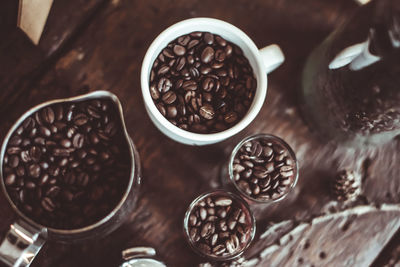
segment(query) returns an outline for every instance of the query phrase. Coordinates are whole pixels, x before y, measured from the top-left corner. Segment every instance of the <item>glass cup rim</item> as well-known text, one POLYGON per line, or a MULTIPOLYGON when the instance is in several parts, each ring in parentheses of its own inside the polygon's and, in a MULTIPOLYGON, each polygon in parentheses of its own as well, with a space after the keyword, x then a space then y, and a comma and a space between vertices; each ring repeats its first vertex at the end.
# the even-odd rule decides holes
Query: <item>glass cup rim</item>
POLYGON ((185 213, 183 227, 185 237, 191 248, 199 255, 213 260, 220 261, 235 259, 236 258, 243 254, 250 245, 255 237, 256 227, 256 220, 253 213, 248 204, 245 200, 236 194, 223 189, 214 189, 201 194, 192 201, 187 209, 185 213), (189 219, 191 212, 198 202, 210 196, 216 194, 220 193, 226 195, 238 202, 241 206, 247 210, 250 217, 251 225, 250 236, 246 244, 241 250, 234 254, 225 256, 215 256, 206 254, 202 252, 199 248, 195 246, 190 237, 189 230, 189 219))
POLYGON ((236 190, 244 197, 249 200, 253 202, 262 204, 273 203, 280 201, 287 197, 287 196, 293 189, 296 185, 298 180, 299 174, 298 161, 295 154, 293 150, 287 142, 275 135, 267 133, 263 133, 259 134, 256 134, 248 136, 244 138, 237 144, 235 146, 230 155, 228 163, 228 170, 229 180, 233 183, 236 190), (279 144, 284 146, 287 150, 295 163, 295 176, 292 184, 291 185, 289 190, 278 198, 265 200, 259 199, 254 198, 245 193, 237 184, 238 183, 234 180, 233 173, 233 162, 237 153, 244 143, 255 139, 259 139, 261 138, 266 138, 271 139, 278 142, 279 144))
POLYGON ((33 226, 40 229, 46 229, 56 234, 66 234, 64 235, 82 233, 96 228, 102 225, 112 218, 122 206, 126 200, 132 188, 138 181, 138 171, 136 165, 139 160, 135 155, 135 148, 133 142, 129 136, 126 128, 125 121, 120 101, 117 96, 107 91, 98 90, 82 95, 67 98, 57 99, 46 101, 31 108, 21 115, 11 127, 3 141, 0 154, 0 182, 3 193, 11 206, 18 216, 33 226), (129 180, 126 188, 120 200, 111 211, 99 220, 89 225, 83 227, 71 229, 63 229, 48 227, 37 222, 30 218, 18 208, 11 199, 6 189, 3 176, 3 167, 4 157, 10 137, 26 118, 35 112, 53 104, 69 102, 75 102, 96 99, 101 99, 99 98, 110 99, 116 106, 121 119, 124 136, 127 138, 129 150, 131 155, 131 168, 129 180))

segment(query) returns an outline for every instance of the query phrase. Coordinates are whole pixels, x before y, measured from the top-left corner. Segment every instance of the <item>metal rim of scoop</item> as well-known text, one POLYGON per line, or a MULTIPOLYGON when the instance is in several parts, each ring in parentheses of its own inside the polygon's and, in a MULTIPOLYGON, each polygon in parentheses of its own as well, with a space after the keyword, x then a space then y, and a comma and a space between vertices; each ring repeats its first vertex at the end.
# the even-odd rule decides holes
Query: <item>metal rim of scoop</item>
POLYGON ((88 231, 97 228, 112 218, 121 207, 125 201, 135 181, 134 182, 136 176, 135 161, 137 160, 134 155, 133 143, 127 132, 121 104, 117 96, 107 91, 103 91, 94 91, 83 95, 72 97, 52 100, 44 102, 31 108, 22 115, 11 127, 3 141, 0 154, 0 181, 2 190, 11 206, 20 217, 34 226, 38 228, 44 228, 58 234, 76 234, 88 231), (3 174, 3 165, 4 157, 9 140, 12 135, 25 119, 41 109, 50 105, 59 103, 78 102, 89 100, 93 100, 96 99, 109 99, 116 105, 122 125, 124 135, 129 145, 129 149, 131 156, 131 172, 128 185, 124 193, 122 198, 109 214, 100 220, 90 225, 81 228, 73 229, 59 229, 46 226, 38 223, 31 219, 18 209, 17 207, 11 199, 6 189, 3 174))

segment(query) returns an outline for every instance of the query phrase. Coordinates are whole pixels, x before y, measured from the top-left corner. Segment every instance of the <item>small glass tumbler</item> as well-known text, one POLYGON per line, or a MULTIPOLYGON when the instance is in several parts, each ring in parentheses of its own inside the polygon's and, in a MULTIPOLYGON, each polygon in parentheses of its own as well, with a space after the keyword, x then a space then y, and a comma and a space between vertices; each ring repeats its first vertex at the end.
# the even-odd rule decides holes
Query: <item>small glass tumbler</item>
POLYGON ((211 260, 219 261, 230 260, 239 257, 249 246, 255 235, 256 226, 254 217, 247 203, 240 197, 224 190, 217 190, 205 193, 196 198, 190 205, 184 217, 184 234, 189 244, 196 253, 211 260))
POLYGON ((247 137, 238 143, 233 150, 226 165, 222 167, 221 177, 224 187, 234 192, 238 192, 249 204, 263 203, 261 204, 276 202, 285 198, 297 183, 298 177, 298 163, 295 154, 289 145, 283 140, 276 136, 268 134, 258 134, 247 137))

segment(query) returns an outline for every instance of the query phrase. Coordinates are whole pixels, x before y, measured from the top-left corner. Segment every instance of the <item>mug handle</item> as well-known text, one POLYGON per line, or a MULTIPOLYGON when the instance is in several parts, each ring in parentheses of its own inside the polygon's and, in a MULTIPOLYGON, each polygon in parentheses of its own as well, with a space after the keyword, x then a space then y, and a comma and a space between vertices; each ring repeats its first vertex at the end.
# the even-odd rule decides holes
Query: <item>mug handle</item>
POLYGON ((282 51, 278 45, 274 44, 267 46, 259 50, 261 56, 261 60, 263 61, 265 68, 267 74, 271 72, 277 68, 284 62, 285 58, 285 57, 282 51))
POLYGON ((4 262, 6 265, 16 267, 28 267, 34 259, 44 244, 47 238, 47 228, 38 229, 21 220, 20 220, 10 225, 10 229, 9 229, 0 245, 0 261, 4 262))

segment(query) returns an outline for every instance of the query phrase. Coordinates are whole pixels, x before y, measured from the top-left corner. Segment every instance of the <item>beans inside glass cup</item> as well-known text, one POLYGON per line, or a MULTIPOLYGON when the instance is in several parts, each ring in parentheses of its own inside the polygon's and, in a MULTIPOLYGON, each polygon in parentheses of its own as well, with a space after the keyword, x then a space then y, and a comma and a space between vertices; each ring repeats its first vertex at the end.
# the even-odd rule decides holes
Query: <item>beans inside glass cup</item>
POLYGON ((100 220, 110 213, 122 198, 126 190, 129 181, 132 168, 131 164, 130 145, 124 135, 124 129, 117 109, 111 100, 102 99, 63 103, 58 103, 42 108, 25 119, 11 136, 7 144, 2 168, 4 181, 8 195, 19 210, 26 216, 39 224, 57 229, 78 229, 92 224, 100 220))
POLYGON ((276 136, 265 134, 261 134, 248 137, 241 141, 234 149, 230 157, 228 169, 229 178, 236 188, 242 195, 251 200, 257 202, 266 202, 277 201, 283 199, 297 183, 298 175, 298 170, 297 161, 294 152, 286 142, 276 136))
POLYGON ((220 190, 216 190, 202 195, 195 199, 189 207, 185 215, 184 224, 184 232, 189 243, 192 248, 201 255, 214 260, 225 260, 232 259, 241 255, 250 244, 255 234, 255 220, 246 202, 235 195, 226 191, 220 190))
POLYGON ((181 36, 171 42, 163 49, 154 62, 150 75, 150 94, 159 112, 173 124, 182 129, 197 133, 214 133, 226 130, 240 121, 248 111, 253 100, 257 86, 257 82, 254 76, 253 70, 248 60, 243 54, 242 49, 218 35, 207 32, 194 32, 181 36))

